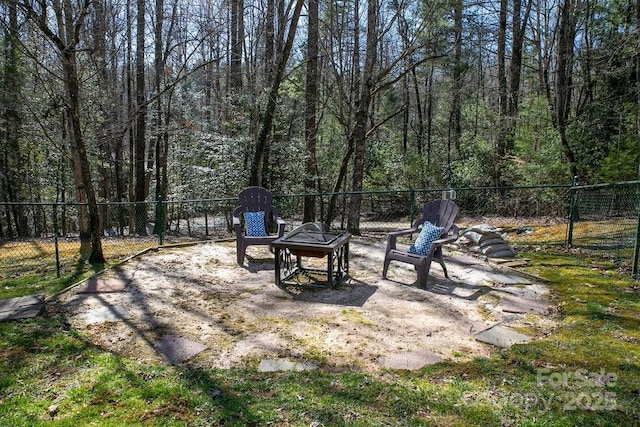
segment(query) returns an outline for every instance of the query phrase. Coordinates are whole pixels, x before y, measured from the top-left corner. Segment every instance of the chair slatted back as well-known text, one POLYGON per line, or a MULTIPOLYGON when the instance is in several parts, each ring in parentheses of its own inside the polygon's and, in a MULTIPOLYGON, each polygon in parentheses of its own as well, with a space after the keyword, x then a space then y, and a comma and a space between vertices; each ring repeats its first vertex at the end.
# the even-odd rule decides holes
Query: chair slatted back
POLYGON ((418 226, 427 221, 437 226, 442 227, 447 231, 452 227, 459 211, 459 207, 453 201, 449 200, 440 199, 424 204, 422 217, 415 222, 414 225, 418 226))

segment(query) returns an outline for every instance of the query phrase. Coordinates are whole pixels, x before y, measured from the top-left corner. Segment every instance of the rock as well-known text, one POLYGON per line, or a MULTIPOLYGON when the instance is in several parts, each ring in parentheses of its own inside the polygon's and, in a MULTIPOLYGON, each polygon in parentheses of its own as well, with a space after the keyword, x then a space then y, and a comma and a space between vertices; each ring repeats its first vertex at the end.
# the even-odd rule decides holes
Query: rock
POLYGON ((516 232, 518 235, 523 234, 529 234, 534 232, 533 228, 531 227, 525 226, 527 227, 519 227, 516 231, 516 232))

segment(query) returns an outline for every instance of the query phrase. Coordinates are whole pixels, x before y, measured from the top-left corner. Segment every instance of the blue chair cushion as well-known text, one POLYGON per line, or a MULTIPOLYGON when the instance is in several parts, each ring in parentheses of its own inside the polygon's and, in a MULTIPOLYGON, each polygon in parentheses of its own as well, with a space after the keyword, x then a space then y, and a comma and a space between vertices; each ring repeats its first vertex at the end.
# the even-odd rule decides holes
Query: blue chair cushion
POLYGON ((408 251, 410 253, 420 255, 426 255, 434 241, 438 239, 441 236, 445 229, 442 227, 438 227, 427 221, 425 221, 419 234, 416 240, 410 247, 408 251))
POLYGON ((245 232, 247 236, 256 237, 264 237, 268 235, 265 228, 265 211, 258 211, 256 212, 244 212, 245 226, 245 232))

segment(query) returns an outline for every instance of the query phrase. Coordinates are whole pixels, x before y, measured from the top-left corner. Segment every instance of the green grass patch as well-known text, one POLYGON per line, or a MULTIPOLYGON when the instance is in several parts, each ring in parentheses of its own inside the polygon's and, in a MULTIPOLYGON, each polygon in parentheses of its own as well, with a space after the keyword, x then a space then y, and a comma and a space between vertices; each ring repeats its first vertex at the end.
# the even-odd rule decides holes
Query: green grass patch
POLYGON ((371 320, 366 318, 363 313, 359 310, 349 309, 343 309, 341 312, 345 320, 353 323, 371 326, 375 326, 377 324, 371 320))
MULTIPOLYGON (((551 247, 521 254, 531 260, 528 272, 548 278, 552 303, 558 310, 558 327, 539 340, 495 352, 494 356, 466 361, 447 361, 416 371, 388 371, 377 373, 331 369, 303 372, 259 373, 251 363, 245 369, 219 370, 189 366, 168 366, 140 362, 101 350, 72 328, 62 315, 46 313, 35 319, 0 323, 0 425, 23 426, 54 425, 122 425, 181 426, 185 425, 376 426, 402 425, 465 426, 472 425, 565 426, 588 425, 608 426, 636 425, 640 424, 640 297, 636 282, 617 274, 612 265, 580 254, 551 247)), ((343 316, 362 322, 357 311, 345 309, 343 316)), ((51 292, 63 285, 44 287, 43 292, 51 292)), ((15 287, 20 283, 4 281, 1 286, 15 287)))
POLYGON ((76 241, 63 241, 59 243, 58 253, 59 271, 56 267, 55 247, 53 241, 47 240, 42 242, 32 241, 4 243, 0 247, 0 299, 5 299, 27 295, 40 294, 51 295, 100 271, 116 264, 122 260, 155 245, 153 241, 121 239, 123 240, 104 240, 102 244, 106 263, 93 265, 86 263, 81 253, 80 243, 76 241))

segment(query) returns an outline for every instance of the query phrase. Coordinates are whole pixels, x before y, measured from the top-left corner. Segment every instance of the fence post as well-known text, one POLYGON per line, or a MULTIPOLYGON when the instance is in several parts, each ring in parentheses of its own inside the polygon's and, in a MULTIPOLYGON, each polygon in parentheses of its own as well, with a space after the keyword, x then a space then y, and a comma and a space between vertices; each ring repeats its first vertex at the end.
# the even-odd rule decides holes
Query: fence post
POLYGON ((54 241, 55 262, 56 266, 56 278, 60 278, 61 274, 60 269, 59 250, 58 239, 58 235, 57 212, 57 203, 55 203, 51 206, 53 207, 52 216, 53 225, 54 241))
POLYGON ((415 189, 411 189, 410 192, 410 221, 409 226, 410 228, 413 224, 414 220, 414 215, 416 204, 416 202, 415 189))
POLYGON ((164 245, 163 244, 164 220, 164 207, 162 197, 163 196, 159 195, 156 202, 156 226, 158 231, 159 245, 160 246, 164 245))
POLYGON ((570 246, 572 245, 574 223, 576 215, 577 203, 577 191, 575 187, 577 186, 577 176, 573 178, 572 186, 570 190, 571 194, 571 200, 569 218, 569 226, 567 240, 567 245, 570 246))
POLYGON ((635 241, 632 268, 632 277, 636 279, 640 279, 640 275, 638 271, 639 265, 638 267, 640 255, 640 191, 638 194, 638 204, 637 211, 638 209, 637 222, 636 237, 635 241))

